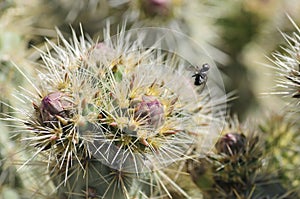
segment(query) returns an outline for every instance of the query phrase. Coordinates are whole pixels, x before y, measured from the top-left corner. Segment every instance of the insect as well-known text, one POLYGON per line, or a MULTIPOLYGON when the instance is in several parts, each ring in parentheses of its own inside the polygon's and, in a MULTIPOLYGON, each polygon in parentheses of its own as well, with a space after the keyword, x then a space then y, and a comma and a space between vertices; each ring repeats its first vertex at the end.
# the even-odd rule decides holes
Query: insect
POLYGON ((210 67, 210 65, 206 63, 205 64, 204 63, 200 69, 198 65, 196 68, 194 66, 195 74, 191 77, 194 77, 195 78, 194 85, 199 86, 205 83, 206 83, 208 77, 207 77, 210 67))

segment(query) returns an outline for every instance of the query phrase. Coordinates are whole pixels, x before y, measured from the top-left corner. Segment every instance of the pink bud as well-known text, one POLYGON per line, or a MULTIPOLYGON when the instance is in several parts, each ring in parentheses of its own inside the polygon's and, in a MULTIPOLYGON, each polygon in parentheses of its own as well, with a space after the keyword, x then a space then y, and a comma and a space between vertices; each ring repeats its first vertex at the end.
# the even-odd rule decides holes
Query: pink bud
POLYGON ((157 6, 162 6, 166 7, 167 5, 171 4, 171 1, 169 0, 147 0, 151 3, 150 4, 157 6))
POLYGON ((135 118, 140 121, 145 121, 145 123, 150 125, 154 127, 155 128, 159 127, 164 121, 164 109, 162 104, 153 96, 143 96, 141 102, 137 104, 135 114, 135 118))
POLYGON ((216 149, 221 153, 225 153, 229 155, 236 154, 236 153, 244 151, 246 142, 246 138, 243 134, 233 133, 229 133, 225 135, 216 143, 216 149))
POLYGON ((150 15, 154 15, 165 16, 169 15, 172 4, 171 0, 143 0, 142 5, 146 13, 148 13, 150 15))
POLYGON ((56 120, 55 115, 61 116, 62 117, 66 117, 66 111, 71 108, 72 104, 70 101, 68 101, 64 94, 60 92, 54 92, 49 94, 42 99, 40 107, 40 111, 42 119, 43 122, 47 121, 51 121, 56 120))

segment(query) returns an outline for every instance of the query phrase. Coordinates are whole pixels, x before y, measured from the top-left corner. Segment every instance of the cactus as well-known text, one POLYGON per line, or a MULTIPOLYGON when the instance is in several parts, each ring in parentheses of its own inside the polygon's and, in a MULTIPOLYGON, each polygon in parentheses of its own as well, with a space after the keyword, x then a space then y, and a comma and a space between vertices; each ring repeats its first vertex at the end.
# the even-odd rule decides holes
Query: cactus
MULTIPOLYGON (((211 60, 225 65, 232 64, 236 69, 224 68, 241 93, 238 101, 233 101, 233 113, 238 113, 240 118, 251 118, 247 110, 254 112, 252 100, 248 96, 256 96, 255 92, 268 83, 257 81, 258 73, 264 74, 259 70, 254 76, 249 66, 258 66, 250 63, 249 58, 260 63, 261 52, 259 44, 265 45, 261 49, 267 49, 275 45, 274 39, 264 38, 274 26, 282 27, 280 18, 282 6, 290 14, 299 12, 297 0, 288 2, 252 0, 246 1, 230 1, 144 0, 89 0, 85 1, 55 0, 1 0, 0 5, 0 92, 0 198, 20 199, 25 198, 49 199, 110 198, 131 199, 136 198, 251 198, 255 199, 270 198, 299 198, 298 149, 298 139, 297 108, 299 104, 299 29, 295 22, 288 16, 296 31, 291 34, 282 32, 285 44, 269 58, 271 70, 276 70, 277 87, 269 93, 282 95, 288 102, 288 110, 293 113, 291 117, 271 114, 266 121, 262 116, 258 117, 259 129, 254 122, 242 125, 236 120, 231 120, 222 128, 226 106, 219 72, 211 60), (226 55, 215 47, 219 45, 225 51, 226 55), (25 59, 29 55, 30 65, 25 59), (222 36, 215 35, 218 30, 222 36)), ((268 98, 267 104, 274 99, 268 98)))
POLYGON ((265 164, 267 164, 269 168, 268 169, 272 171, 278 175, 283 185, 291 190, 296 190, 299 185, 300 181, 300 177, 297 172, 299 169, 298 145, 297 143, 299 139, 298 130, 299 128, 297 123, 287 117, 276 114, 272 114, 266 121, 260 125, 260 129, 264 138, 265 142, 265 164))
POLYGON ((223 135, 216 144, 214 153, 208 155, 204 158, 199 158, 199 161, 192 161, 188 162, 188 169, 193 180, 204 193, 205 198, 275 198, 277 197, 292 198, 296 197, 294 191, 287 191, 284 187, 280 177, 274 174, 274 170, 264 165, 264 163, 270 154, 267 154, 264 149, 264 139, 256 133, 247 131, 243 128, 235 121, 228 124, 227 128, 223 131, 223 135))
POLYGON ((276 70, 276 85, 270 93, 280 96, 285 102, 287 113, 274 114, 266 121, 259 126, 265 138, 267 152, 273 155, 268 158, 266 162, 271 168, 277 172, 286 187, 293 189, 299 194, 298 188, 300 176, 296 174, 299 168, 298 159, 299 148, 298 148, 297 143, 299 139, 297 134, 299 127, 297 120, 299 116, 297 108, 299 104, 299 50, 299 37, 300 29, 291 16, 287 15, 287 17, 295 30, 290 34, 282 32, 281 33, 285 43, 280 45, 280 49, 272 53, 268 59, 272 64, 267 66, 276 70))
POLYGON ((291 36, 290 34, 282 33, 282 35, 285 40, 286 44, 281 46, 282 52, 278 51, 273 52, 270 59, 269 57, 270 62, 272 62, 273 66, 269 65, 269 67, 273 67, 277 70, 276 79, 276 86, 271 94, 276 94, 284 98, 288 98, 290 103, 298 105, 299 91, 299 41, 300 43, 299 36, 300 30, 293 20, 289 17, 290 20, 297 32, 293 32, 291 36))
MULTIPOLYGON (((211 140, 214 136, 206 137, 208 128, 218 120, 209 106, 210 97, 203 88, 193 84, 193 79, 191 73, 185 69, 185 64, 175 57, 156 52, 155 45, 151 50, 143 49, 140 37, 132 44, 126 35, 123 28, 115 41, 109 38, 100 43, 87 42, 83 37, 77 38, 73 31, 73 40, 69 42, 58 32, 62 45, 47 41, 52 50, 41 54, 44 69, 40 71, 36 79, 27 78, 33 89, 21 94, 19 99, 25 103, 20 107, 13 108, 21 115, 11 116, 7 119, 17 122, 26 151, 35 151, 22 167, 33 165, 36 160, 41 163, 58 191, 58 196, 64 198, 101 198, 162 197, 164 193, 170 196, 169 192, 165 187, 163 178, 171 182, 162 169, 171 164, 186 159, 185 154, 197 138, 211 140), (175 84, 176 79, 182 80, 175 84)), ((173 186, 188 197, 181 189, 172 182, 173 186)), ((221 111, 216 110, 222 117, 221 111)))

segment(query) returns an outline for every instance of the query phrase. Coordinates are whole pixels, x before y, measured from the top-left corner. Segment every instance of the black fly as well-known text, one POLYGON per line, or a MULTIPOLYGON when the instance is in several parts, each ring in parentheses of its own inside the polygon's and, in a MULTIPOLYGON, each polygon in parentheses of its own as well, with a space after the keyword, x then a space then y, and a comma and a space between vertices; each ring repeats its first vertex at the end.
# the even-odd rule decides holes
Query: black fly
POLYGON ((208 77, 207 77, 210 67, 210 65, 206 63, 205 64, 204 63, 200 69, 198 65, 195 69, 196 70, 194 75, 191 77, 195 77, 194 85, 199 86, 205 83, 206 83, 208 77))

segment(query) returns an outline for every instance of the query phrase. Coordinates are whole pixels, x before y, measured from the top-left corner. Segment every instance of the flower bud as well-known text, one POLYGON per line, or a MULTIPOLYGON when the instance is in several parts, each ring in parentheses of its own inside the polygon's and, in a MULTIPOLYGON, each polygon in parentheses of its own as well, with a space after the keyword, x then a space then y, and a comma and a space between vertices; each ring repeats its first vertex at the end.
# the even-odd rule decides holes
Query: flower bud
POLYGON ((142 0, 142 6, 144 10, 148 15, 153 16, 157 15, 160 16, 167 16, 170 14, 171 10, 172 3, 171 0, 142 0))
POLYGON ((63 118, 67 118, 68 116, 68 109, 70 109, 72 105, 72 104, 66 97, 63 93, 59 92, 53 92, 44 97, 41 102, 40 109, 41 118, 42 122, 56 121, 57 120, 56 116, 59 116, 63 118))
POLYGON ((216 143, 216 148, 218 152, 223 153, 230 155, 240 153, 238 152, 244 151, 246 142, 246 138, 243 134, 233 133, 229 133, 225 135, 216 143))
POLYGON ((156 128, 162 125, 164 121, 164 109, 162 104, 153 96, 143 96, 142 99, 142 101, 136 105, 135 112, 135 119, 137 119, 139 121, 146 121, 142 124, 147 124, 152 126, 152 127, 156 128))

